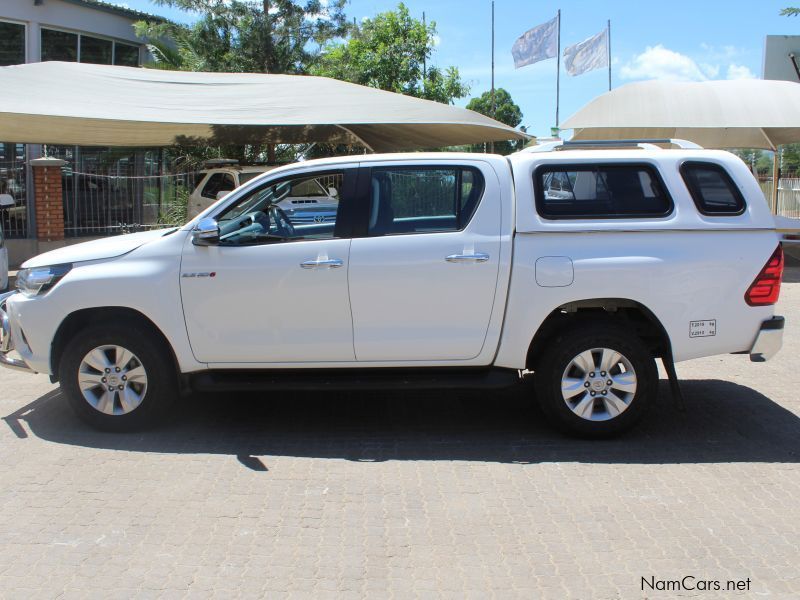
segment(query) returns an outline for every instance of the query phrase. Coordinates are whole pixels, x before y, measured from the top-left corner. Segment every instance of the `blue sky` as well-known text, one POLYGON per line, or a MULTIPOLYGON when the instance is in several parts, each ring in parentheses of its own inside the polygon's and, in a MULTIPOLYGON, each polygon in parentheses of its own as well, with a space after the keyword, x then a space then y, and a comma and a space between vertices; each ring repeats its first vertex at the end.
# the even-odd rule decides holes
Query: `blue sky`
MULTIPOLYGON (((764 37, 768 34, 800 34, 800 19, 777 16, 782 7, 800 3, 789 0, 672 0, 657 2, 650 0, 564 0, 560 2, 541 0, 496 0, 495 69, 496 86, 506 88, 523 111, 523 123, 535 135, 546 136, 555 122, 555 86, 556 60, 552 59, 515 70, 510 51, 515 39, 528 29, 554 17, 558 8, 562 10, 562 47, 581 41, 603 29, 608 18, 612 20, 612 78, 614 87, 642 79, 664 78, 690 80, 761 77, 764 37)), ((489 89, 491 56, 490 0, 405 0, 412 14, 435 21, 438 29, 439 43, 433 62, 441 67, 456 65, 476 96, 489 89)), ((575 77, 565 74, 562 64, 560 116, 563 121, 593 98, 607 90, 607 71, 599 70, 575 77)), ((390 0, 350 0, 346 14, 359 20, 396 7, 397 2, 390 0)), ((184 13, 156 6, 149 0, 122 0, 120 4, 183 21, 191 18, 184 13)), ((457 104, 465 105, 468 97, 457 104)))

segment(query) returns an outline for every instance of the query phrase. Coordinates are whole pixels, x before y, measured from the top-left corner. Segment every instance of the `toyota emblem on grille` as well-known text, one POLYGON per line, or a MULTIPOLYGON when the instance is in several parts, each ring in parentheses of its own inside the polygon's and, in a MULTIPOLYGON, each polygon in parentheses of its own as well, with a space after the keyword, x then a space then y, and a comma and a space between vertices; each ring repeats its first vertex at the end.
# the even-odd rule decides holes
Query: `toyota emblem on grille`
POLYGON ((323 223, 324 221, 324 216, 320 215, 318 215, 314 217, 314 222, 317 223, 323 223))

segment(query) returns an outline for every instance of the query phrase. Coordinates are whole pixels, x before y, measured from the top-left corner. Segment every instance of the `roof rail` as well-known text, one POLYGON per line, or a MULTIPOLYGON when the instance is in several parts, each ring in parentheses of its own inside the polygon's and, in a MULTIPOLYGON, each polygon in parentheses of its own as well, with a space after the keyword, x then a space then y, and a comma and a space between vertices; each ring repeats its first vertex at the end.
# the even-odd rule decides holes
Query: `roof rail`
POLYGON ((239 165, 238 159, 216 158, 205 160, 203 164, 204 168, 209 169, 213 168, 230 167, 235 167, 239 165))
POLYGON ((585 140, 565 141, 561 140, 542 144, 526 148, 521 152, 546 152, 562 150, 612 148, 626 148, 659 149, 661 145, 672 145, 682 149, 703 149, 698 144, 682 139, 668 139, 631 139, 609 140, 585 140))

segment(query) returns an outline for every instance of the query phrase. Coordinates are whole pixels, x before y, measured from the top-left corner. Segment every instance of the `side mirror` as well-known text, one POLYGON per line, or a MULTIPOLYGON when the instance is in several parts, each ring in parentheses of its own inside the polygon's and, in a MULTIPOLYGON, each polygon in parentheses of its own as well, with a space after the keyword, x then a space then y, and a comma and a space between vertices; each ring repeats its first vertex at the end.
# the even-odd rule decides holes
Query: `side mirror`
POLYGON ((333 187, 328 187, 328 192, 329 196, 333 198, 337 198, 338 196, 338 191, 337 189, 333 187))
POLYGON ((9 194, 0 194, 0 208, 6 208, 11 207, 15 205, 15 201, 13 197, 9 194))
POLYGON ((225 190, 217 192, 216 196, 216 200, 219 200, 223 198, 228 195, 231 191, 232 190, 225 190))
POLYGON ((217 221, 213 218, 208 217, 200 220, 194 228, 192 241, 194 245, 201 246, 209 246, 218 244, 220 240, 220 229, 217 221))

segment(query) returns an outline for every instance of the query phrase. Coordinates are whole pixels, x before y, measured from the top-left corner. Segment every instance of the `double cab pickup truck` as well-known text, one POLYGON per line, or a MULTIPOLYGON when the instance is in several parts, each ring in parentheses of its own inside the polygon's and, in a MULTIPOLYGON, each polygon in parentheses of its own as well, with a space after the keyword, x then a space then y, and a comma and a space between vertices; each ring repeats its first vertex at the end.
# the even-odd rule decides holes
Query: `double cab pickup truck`
POLYGON ((555 425, 582 436, 608 436, 630 428, 656 400, 659 358, 678 393, 674 363, 722 353, 748 354, 753 361, 767 360, 780 349, 784 320, 773 313, 782 282, 783 256, 772 215, 757 182, 744 163, 732 154, 680 144, 669 148, 639 142, 594 143, 573 142, 533 148, 510 156, 450 153, 368 155, 315 160, 271 170, 231 192, 182 227, 120 236, 62 248, 30 259, 17 276, 17 292, 0 296, 0 364, 50 376, 76 413, 93 426, 110 430, 139 429, 157 418, 184 391, 417 387, 466 389, 506 387, 530 376, 529 390, 555 425), (338 182, 336 219, 296 224, 280 205, 294 186, 308 182, 338 182))

